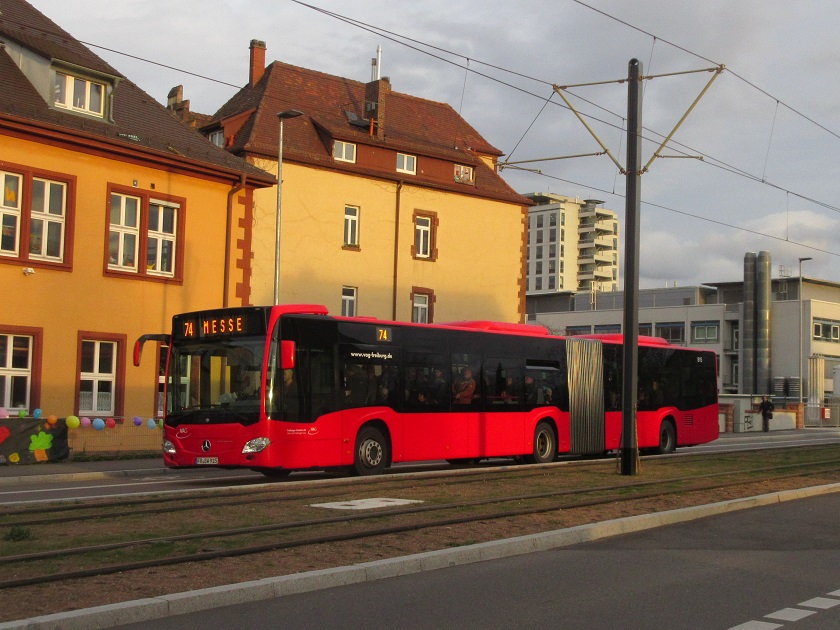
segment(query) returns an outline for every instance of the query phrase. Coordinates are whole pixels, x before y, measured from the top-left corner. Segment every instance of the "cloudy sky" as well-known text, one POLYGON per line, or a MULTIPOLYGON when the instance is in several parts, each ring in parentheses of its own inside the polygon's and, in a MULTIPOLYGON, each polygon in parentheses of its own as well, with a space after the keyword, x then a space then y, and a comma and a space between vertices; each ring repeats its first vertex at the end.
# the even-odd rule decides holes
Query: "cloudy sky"
MULTIPOLYGON (((512 162, 599 152, 600 148, 551 87, 625 79, 630 59, 640 59, 647 76, 726 66, 674 136, 664 153, 691 157, 655 160, 642 179, 641 287, 740 280, 745 252, 767 250, 772 256, 774 278, 784 265, 796 277, 799 257, 813 257, 803 265, 804 275, 840 282, 840 43, 835 30, 840 21, 840 4, 835 0, 707 0, 703 2, 664 0, 479 0, 402 2, 375 0, 180 0, 30 0, 36 7, 162 103, 171 87, 181 84, 194 112, 213 113, 247 81, 250 39, 262 39, 269 58, 361 81, 370 80, 370 60, 382 45, 382 71, 396 91, 450 104, 512 162)), ((602 200, 623 217, 625 180, 607 155, 526 164, 540 173, 506 168, 502 174, 518 192, 548 192, 602 200)), ((643 86, 644 163, 683 115, 713 75, 705 72, 649 79, 643 86)), ((571 89, 570 100, 622 165, 626 164, 627 85, 609 83, 571 89)))

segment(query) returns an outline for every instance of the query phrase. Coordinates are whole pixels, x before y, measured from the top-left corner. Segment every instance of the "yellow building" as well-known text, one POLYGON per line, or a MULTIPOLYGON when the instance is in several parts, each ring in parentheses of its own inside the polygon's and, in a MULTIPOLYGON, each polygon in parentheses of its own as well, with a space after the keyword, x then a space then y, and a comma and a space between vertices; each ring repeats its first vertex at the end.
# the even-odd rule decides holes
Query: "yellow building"
POLYGON ((141 334, 168 332, 175 312, 248 303, 251 255, 242 248, 249 238, 254 188, 272 185, 275 177, 212 145, 202 135, 184 125, 124 77, 23 0, 4 0, 0 32, 5 45, 0 51, 0 225, 0 279, 5 300, 0 319, 0 407, 6 411, 43 409, 43 414, 110 417, 155 415, 158 407, 159 358, 150 352, 139 369, 131 365, 133 343, 141 334))
MULTIPOLYGON (((201 128, 212 140, 259 167, 277 174, 281 115, 283 132, 280 255, 279 302, 324 303, 330 312, 409 321, 443 322, 464 319, 487 319, 511 322, 524 322, 527 209, 531 202, 513 191, 496 172, 495 164, 501 154, 448 105, 392 91, 389 79, 373 77, 367 84, 277 62, 265 66, 265 44, 252 40, 249 83, 214 115, 214 122, 201 128)), ((278 197, 276 187, 255 192, 251 302, 269 305, 275 298, 275 252, 278 197)))

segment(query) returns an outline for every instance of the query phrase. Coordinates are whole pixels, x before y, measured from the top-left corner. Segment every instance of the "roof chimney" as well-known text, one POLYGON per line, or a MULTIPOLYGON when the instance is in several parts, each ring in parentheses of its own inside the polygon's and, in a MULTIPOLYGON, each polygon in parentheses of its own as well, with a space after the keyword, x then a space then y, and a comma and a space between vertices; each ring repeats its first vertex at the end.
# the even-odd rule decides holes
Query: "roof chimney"
POLYGON ((266 45, 264 41, 252 39, 250 45, 249 86, 253 87, 257 84, 264 74, 265 70, 265 63, 266 45))
POLYGON ((366 83, 365 94, 365 117, 375 122, 375 134, 376 139, 383 140, 385 135, 385 109, 384 105, 385 99, 391 91, 390 81, 388 77, 383 78, 366 83))

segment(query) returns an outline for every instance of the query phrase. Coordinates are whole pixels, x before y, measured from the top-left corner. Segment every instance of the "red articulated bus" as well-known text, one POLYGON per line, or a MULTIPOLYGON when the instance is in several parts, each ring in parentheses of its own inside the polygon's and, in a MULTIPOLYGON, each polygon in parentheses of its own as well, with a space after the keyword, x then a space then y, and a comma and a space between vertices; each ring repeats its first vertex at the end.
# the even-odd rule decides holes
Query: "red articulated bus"
MULTIPOLYGON (((432 325, 329 316, 326 308, 312 304, 222 309, 175 315, 171 335, 143 335, 135 345, 135 365, 144 341, 155 340, 168 344, 166 408, 163 454, 167 467, 246 467, 271 476, 283 476, 294 470, 346 467, 358 475, 377 474, 395 462, 434 460, 469 463, 483 458, 514 457, 533 464, 553 461, 558 453, 597 454, 621 447, 622 338, 615 335, 564 338, 551 335, 544 327, 479 321, 432 325)), ((661 339, 642 337, 639 343, 638 447, 662 453, 714 440, 719 436, 715 353, 670 345, 661 339)))

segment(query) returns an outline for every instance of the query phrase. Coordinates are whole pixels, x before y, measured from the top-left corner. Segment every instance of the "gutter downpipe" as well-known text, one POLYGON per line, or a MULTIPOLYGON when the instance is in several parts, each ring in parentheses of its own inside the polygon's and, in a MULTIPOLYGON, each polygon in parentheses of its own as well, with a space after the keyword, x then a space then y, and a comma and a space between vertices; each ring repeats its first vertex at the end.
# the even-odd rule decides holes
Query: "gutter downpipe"
POLYGON ((225 241, 224 272, 223 297, 222 303, 224 308, 229 307, 229 297, 230 265, 231 255, 230 251, 232 234, 233 199, 236 194, 245 188, 246 180, 246 174, 241 174, 239 183, 234 185, 228 193, 227 206, 225 241))
POLYGON ((401 207, 401 191, 403 184, 403 180, 399 180, 397 184, 395 208, 395 225, 394 248, 393 277, 392 308, 392 320, 397 321, 397 296, 398 288, 397 284, 398 272, 399 238, 400 213, 401 207))

